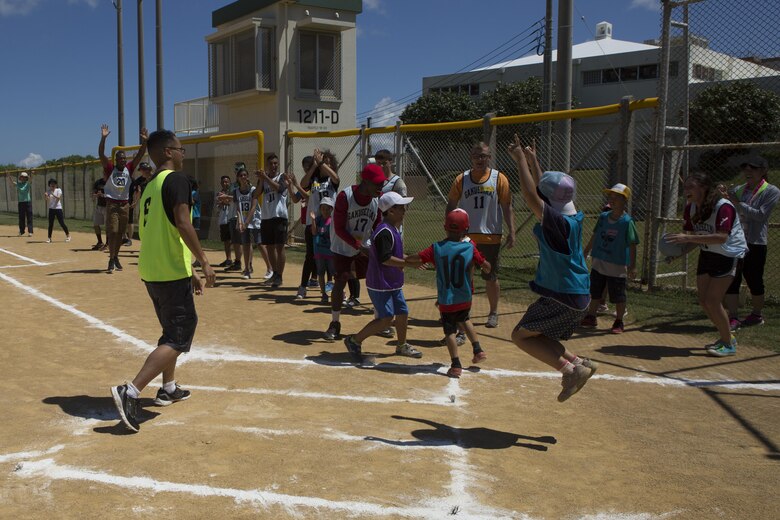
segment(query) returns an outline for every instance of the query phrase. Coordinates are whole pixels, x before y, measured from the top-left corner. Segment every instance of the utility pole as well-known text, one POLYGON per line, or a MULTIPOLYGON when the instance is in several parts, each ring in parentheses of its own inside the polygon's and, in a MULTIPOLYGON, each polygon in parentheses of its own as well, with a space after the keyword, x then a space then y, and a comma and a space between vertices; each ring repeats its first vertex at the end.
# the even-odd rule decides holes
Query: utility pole
MULTIPOLYGON (((559 0, 558 9, 558 39, 556 69, 556 111, 571 109, 572 101, 572 36, 573 14, 573 0, 559 0)), ((559 121, 558 129, 561 135, 559 168, 565 172, 569 173, 571 156, 571 118, 559 121)))
MULTIPOLYGON (((545 25, 545 42, 543 64, 543 73, 542 112, 550 112, 554 109, 552 103, 553 97, 552 68, 552 39, 553 17, 553 0, 546 0, 545 25)), ((552 160, 551 149, 552 151, 552 121, 546 121, 543 125, 542 147, 543 153, 549 166, 552 160)))
POLYGON ((118 145, 123 147, 125 143, 124 122, 124 100, 123 77, 123 48, 122 43, 123 39, 122 32, 122 0, 112 0, 117 13, 117 28, 116 32, 117 38, 117 77, 118 85, 117 89, 118 101, 118 145))
POLYGON ((162 0, 156 0, 156 86, 157 108, 157 129, 161 129, 165 128, 164 121, 163 77, 162 31, 162 0))
POLYGON ((138 0, 137 5, 137 27, 138 49, 138 74, 139 118, 139 130, 146 127, 145 114, 146 116, 145 95, 144 62, 143 9, 142 0, 138 0))

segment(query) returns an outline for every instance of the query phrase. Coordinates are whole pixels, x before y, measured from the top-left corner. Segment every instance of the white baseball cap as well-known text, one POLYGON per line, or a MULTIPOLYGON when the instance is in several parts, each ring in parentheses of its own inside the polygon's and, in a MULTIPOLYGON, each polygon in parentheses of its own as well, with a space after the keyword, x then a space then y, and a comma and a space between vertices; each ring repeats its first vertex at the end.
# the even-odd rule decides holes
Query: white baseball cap
POLYGON ((18 175, 21 177, 29 177, 28 173, 23 171, 18 175))
POLYGON ((396 205, 406 205, 410 203, 414 200, 414 197, 404 197, 399 194, 395 192, 390 191, 382 195, 379 200, 379 209, 383 212, 387 211, 391 208, 396 205))
POLYGON ((330 197, 323 197, 320 201, 320 206, 324 205, 332 207, 335 205, 333 199, 330 197))

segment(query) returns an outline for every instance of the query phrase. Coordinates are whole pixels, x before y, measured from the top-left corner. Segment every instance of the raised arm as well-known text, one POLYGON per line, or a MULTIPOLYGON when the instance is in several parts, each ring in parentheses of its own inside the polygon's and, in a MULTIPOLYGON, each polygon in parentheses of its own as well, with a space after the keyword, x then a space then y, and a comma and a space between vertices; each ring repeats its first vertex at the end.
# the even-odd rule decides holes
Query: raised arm
POLYGON ((508 150, 510 155, 515 161, 518 167, 518 173, 523 196, 529 209, 541 220, 543 215, 544 204, 541 198, 536 191, 537 185, 530 171, 525 153, 522 148, 520 140, 517 134, 515 134, 514 140, 509 146, 508 150))
POLYGON ((148 133, 146 128, 142 128, 139 136, 140 140, 140 147, 137 152, 134 156, 132 162, 133 166, 136 167, 145 154, 147 147, 146 142, 148 138, 148 133))
POLYGON ((110 133, 109 127, 106 123, 101 126, 101 137, 98 150, 99 157, 102 164, 104 168, 108 167, 109 160, 105 154, 105 145, 106 139, 110 133))
POLYGON ((535 184, 538 185, 541 178, 542 173, 542 169, 538 159, 536 148, 536 142, 533 138, 531 146, 527 146, 524 150, 525 156, 535 184))

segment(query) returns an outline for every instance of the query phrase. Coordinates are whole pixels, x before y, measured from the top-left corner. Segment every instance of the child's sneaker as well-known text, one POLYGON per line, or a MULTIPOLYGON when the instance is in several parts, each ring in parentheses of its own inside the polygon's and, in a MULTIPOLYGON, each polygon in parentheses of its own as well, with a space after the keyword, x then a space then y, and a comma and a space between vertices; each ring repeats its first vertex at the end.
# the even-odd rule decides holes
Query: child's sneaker
POLYGON ((407 343, 397 346, 395 351, 396 355, 404 356, 418 359, 421 358, 423 354, 418 350, 407 343))
POLYGON ((611 331, 613 334, 622 334, 624 331, 624 324, 622 320, 615 320, 612 326, 611 331))
POLYGON ((707 353, 712 356, 719 357, 723 357, 732 356, 736 354, 736 350, 737 344, 736 338, 732 336, 731 340, 728 344, 720 340, 714 345, 707 349, 707 353))
POLYGON ((346 302, 346 306, 351 309, 353 308, 361 305, 361 303, 358 299, 354 297, 350 297, 346 302))
POLYGON ((324 339, 331 341, 333 341, 339 337, 340 333, 340 322, 332 321, 324 334, 324 339))
POLYGON ((392 327, 388 327, 388 328, 382 330, 377 333, 376 335, 382 337, 390 339, 394 337, 395 336, 395 332, 393 328, 392 327))
POLYGON ((608 305, 605 303, 601 303, 597 308, 597 314, 609 314, 610 312, 608 305))
POLYGON ((494 328, 498 327, 498 317, 497 313, 489 313, 488 318, 486 322, 485 327, 490 328, 494 328))
POLYGON ((52 243, 52 242, 51 238, 47 238, 46 243, 52 243))
POLYGON ((306 287, 302 286, 298 288, 297 293, 295 297, 296 300, 301 300, 305 298, 306 296, 306 287))
MULTIPOLYGON (((467 338, 465 332, 457 332, 455 337, 456 343, 457 346, 461 346, 465 344, 467 338)), ((446 337, 445 337, 440 340, 440 344, 444 346, 446 346, 446 337)))
POLYGON ((217 267, 223 268, 228 267, 233 264, 232 260, 229 260, 227 259, 225 260, 216 266, 217 267))
POLYGON ((319 287, 319 282, 315 279, 310 279, 308 282, 308 287, 312 287, 314 288, 319 287))
POLYGON ((461 375, 463 370, 462 367, 457 367, 451 366, 447 372, 447 376, 451 378, 459 378, 461 375))
POLYGON ((354 362, 358 363, 362 363, 363 359, 362 353, 362 349, 361 345, 354 341, 353 336, 349 336, 344 339, 344 343, 354 362))
POLYGON ((485 352, 482 350, 478 350, 480 351, 475 352, 472 361, 472 363, 476 364, 486 360, 487 357, 485 352))
POLYGON ((741 325, 746 327, 750 326, 759 325, 764 325, 764 320, 762 316, 751 312, 751 314, 741 321, 741 325))
POLYGON ((230 265, 225 268, 225 271, 229 272, 238 271, 242 271, 241 261, 235 261, 230 265))
POLYGON ((598 323, 597 324, 597 319, 595 315, 586 315, 582 320, 580 324, 580 326, 584 327, 593 328, 597 327, 598 323))
POLYGON ((574 371, 563 375, 562 382, 562 390, 557 398, 559 402, 564 402, 579 391, 581 390, 596 370, 595 368, 587 367, 584 363, 580 365, 574 365, 574 371))
POLYGON ((323 294, 321 297, 321 303, 324 304, 329 304, 329 297, 327 294, 323 294))
POLYGON ((267 270, 263 278, 266 280, 267 280, 271 279, 274 274, 275 273, 271 270, 267 270))
POLYGON ((729 325, 730 331, 734 332, 735 331, 739 329, 742 324, 739 319, 735 318, 730 318, 729 321, 729 325))
POLYGON ((251 279, 251 275, 249 271, 247 270, 243 272, 242 277, 244 279, 251 279))
POLYGON ((185 400, 191 397, 191 391, 182 389, 177 383, 173 392, 168 394, 162 387, 158 391, 154 403, 159 406, 168 406, 176 402, 185 400))
POLYGON ((71 241, 71 236, 69 235, 67 236, 66 237, 65 242, 67 243, 71 241))

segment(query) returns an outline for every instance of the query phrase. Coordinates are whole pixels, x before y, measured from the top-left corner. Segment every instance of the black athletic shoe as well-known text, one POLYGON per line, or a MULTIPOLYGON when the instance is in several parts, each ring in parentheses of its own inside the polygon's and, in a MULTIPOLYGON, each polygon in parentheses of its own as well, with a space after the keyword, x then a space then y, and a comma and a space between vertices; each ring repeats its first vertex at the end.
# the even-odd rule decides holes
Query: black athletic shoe
POLYGON ((277 288, 281 286, 283 282, 282 277, 282 276, 275 273, 271 280, 270 284, 272 288, 277 288))
POLYGON ((333 321, 330 324, 324 335, 325 340, 333 341, 337 339, 340 335, 340 322, 333 321))
POLYGON ((108 264, 108 266, 107 271, 112 274, 115 268, 114 259, 112 258, 110 258, 108 264))
POLYGON ((354 341, 353 336, 349 336, 344 339, 344 343, 354 363, 362 363, 363 359, 362 353, 362 349, 361 345, 354 341))
POLYGON ((118 257, 115 257, 113 261, 114 261, 114 266, 117 271, 122 271, 123 269, 123 268, 119 261, 118 257))
POLYGON ((242 263, 237 261, 225 268, 225 271, 242 271, 241 264, 242 263))
POLYGON ((233 262, 231 261, 233 260, 226 260, 216 266, 222 268, 231 266, 233 262))
POLYGON ((138 405, 138 399, 131 398, 127 394, 127 385, 112 387, 111 391, 116 408, 122 421, 128 429, 134 432, 138 432, 140 428, 136 416, 138 405))
POLYGON ((175 390, 171 393, 166 392, 163 388, 160 388, 157 393, 154 403, 159 406, 168 406, 176 402, 185 400, 189 398, 191 394, 190 390, 185 390, 176 385, 175 390))
POLYGON ((102 249, 103 247, 103 243, 101 242, 92 246, 91 250, 94 251, 98 251, 102 249))

